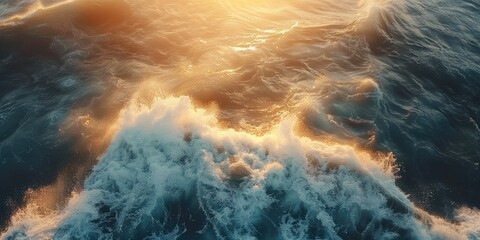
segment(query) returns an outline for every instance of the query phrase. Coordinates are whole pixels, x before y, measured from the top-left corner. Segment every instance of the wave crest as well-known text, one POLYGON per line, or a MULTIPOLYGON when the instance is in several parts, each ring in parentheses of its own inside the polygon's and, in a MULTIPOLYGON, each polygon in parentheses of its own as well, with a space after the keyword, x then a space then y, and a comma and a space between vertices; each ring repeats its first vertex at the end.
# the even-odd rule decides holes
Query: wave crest
MULTIPOLYGON (((48 228, 54 239, 93 239, 154 238, 169 239, 173 237, 183 239, 256 239, 294 239, 317 238, 340 239, 354 236, 375 239, 392 239, 401 237, 407 239, 427 239, 436 237, 420 219, 413 206, 406 197, 395 185, 393 175, 383 170, 377 161, 367 154, 360 154, 351 146, 314 141, 294 135, 294 119, 286 119, 274 130, 263 136, 256 136, 248 133, 219 128, 215 115, 204 110, 193 108, 189 98, 182 97, 156 101, 152 108, 124 111, 120 130, 106 153, 85 184, 85 188, 61 214, 57 214, 57 226, 48 228)), ((18 220, 6 235, 13 236, 20 233, 29 236, 29 225, 18 220)))

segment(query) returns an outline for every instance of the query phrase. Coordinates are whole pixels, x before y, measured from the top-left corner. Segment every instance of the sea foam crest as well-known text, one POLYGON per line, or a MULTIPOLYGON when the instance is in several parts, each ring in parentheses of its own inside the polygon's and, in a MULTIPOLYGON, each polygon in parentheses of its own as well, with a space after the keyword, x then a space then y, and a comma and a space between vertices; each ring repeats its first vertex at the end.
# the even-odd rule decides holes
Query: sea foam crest
MULTIPOLYGON (((187 96, 157 101, 151 108, 124 112, 121 123, 121 127, 109 148, 86 182, 84 191, 74 197, 68 207, 57 214, 55 226, 47 226, 46 231, 55 239, 296 239, 341 239, 349 238, 384 239, 443 239, 440 235, 432 233, 414 212, 414 208, 403 193, 396 187, 392 174, 383 171, 375 161, 366 155, 359 155, 355 149, 349 146, 315 141, 295 135, 293 129, 294 119, 287 119, 271 132, 263 136, 257 136, 247 133, 219 127, 215 115, 201 109, 195 109, 187 96)), ((41 239, 47 233, 37 230, 32 232, 28 223, 19 221, 7 232, 7 236, 28 236, 41 239)))

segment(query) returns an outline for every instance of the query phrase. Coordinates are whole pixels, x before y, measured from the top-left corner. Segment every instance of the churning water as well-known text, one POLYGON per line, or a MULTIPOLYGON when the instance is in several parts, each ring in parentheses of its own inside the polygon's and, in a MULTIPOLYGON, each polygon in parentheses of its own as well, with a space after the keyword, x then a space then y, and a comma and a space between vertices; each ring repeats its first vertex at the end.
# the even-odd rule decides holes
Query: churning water
POLYGON ((0 4, 0 201, 1 239, 480 239, 480 47, 480 4, 475 0, 398 0, 67 0, 3 0, 0 4))

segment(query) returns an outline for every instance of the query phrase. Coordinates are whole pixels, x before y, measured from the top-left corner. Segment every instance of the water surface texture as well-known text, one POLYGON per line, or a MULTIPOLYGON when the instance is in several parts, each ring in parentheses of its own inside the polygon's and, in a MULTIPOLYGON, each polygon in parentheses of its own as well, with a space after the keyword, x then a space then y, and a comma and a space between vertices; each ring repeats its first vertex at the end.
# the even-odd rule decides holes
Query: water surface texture
POLYGON ((475 0, 454 1, 450 0, 174 0, 2 0, 0 8, 0 239, 480 239, 480 18, 480 3, 475 0))

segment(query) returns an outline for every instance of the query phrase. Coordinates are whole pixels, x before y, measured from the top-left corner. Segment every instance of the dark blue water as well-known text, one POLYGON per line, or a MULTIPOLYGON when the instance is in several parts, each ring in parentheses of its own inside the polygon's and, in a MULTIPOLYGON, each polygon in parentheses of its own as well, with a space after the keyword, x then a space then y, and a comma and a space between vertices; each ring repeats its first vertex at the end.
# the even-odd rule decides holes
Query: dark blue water
POLYGON ((459 1, 442 0, 422 1, 410 0, 393 2, 373 1, 279 2, 223 1, 134 2, 119 1, 75 1, 56 6, 46 0, 40 8, 30 2, 0 1, 0 18, 6 19, 18 12, 20 17, 2 21, 0 28, 0 224, 6 239, 25 236, 35 239, 142 239, 147 238, 218 239, 373 239, 479 239, 480 176, 480 3, 473 0, 459 1), (210 108, 212 102, 217 110, 218 123, 192 109, 196 107, 210 108), (278 123, 287 124, 290 115, 296 116, 301 131, 286 127, 275 130, 278 123), (149 106, 150 110, 134 111, 128 108, 133 100, 149 106), (44 204, 49 213, 28 212, 32 203, 44 204), (365 160, 356 150, 377 156, 365 160), (52 224, 41 225, 37 219, 52 220, 52 224), (363 164, 371 160, 379 165, 374 167, 363 164), (154 97, 178 97, 160 101, 154 97), (25 208, 27 215, 18 215, 25 208))
POLYGON ((375 122, 380 130, 378 145, 392 150, 400 160, 402 178, 399 182, 419 205, 428 210, 444 216, 452 216, 451 209, 456 206, 465 204, 474 207, 478 207, 480 179, 479 168, 480 150, 480 134, 478 125, 479 115, 480 88, 479 75, 480 50, 478 42, 480 38, 479 28, 475 26, 479 19, 479 5, 475 2, 432 1, 428 3, 414 3, 395 8, 379 17, 382 28, 368 40, 378 58, 378 80, 383 93, 389 96, 382 104, 381 113, 375 122), (407 14, 408 18, 399 18, 397 13, 407 14))

